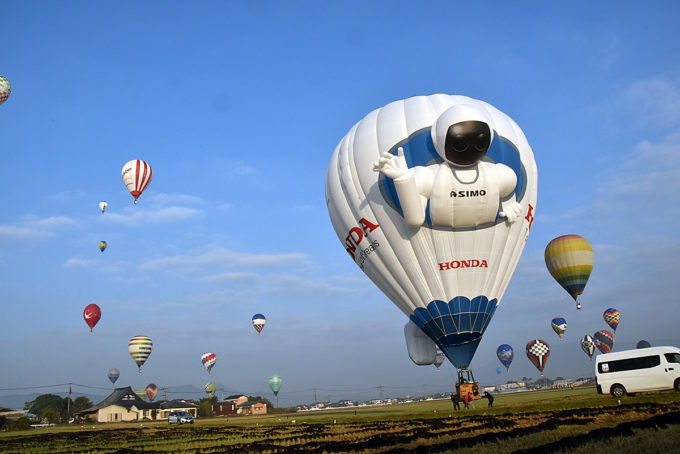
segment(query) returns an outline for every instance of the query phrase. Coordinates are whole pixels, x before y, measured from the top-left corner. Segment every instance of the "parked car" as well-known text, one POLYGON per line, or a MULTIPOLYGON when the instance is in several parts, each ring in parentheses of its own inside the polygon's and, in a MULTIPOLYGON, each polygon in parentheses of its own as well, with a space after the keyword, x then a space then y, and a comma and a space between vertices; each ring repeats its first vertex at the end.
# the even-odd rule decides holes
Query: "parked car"
POLYGON ((185 411, 171 411, 168 417, 168 423, 171 424, 175 423, 178 424, 183 424, 187 423, 194 424, 194 416, 189 413, 185 411))
POLYGON ((598 394, 611 394, 618 398, 626 394, 649 391, 670 390, 674 389, 680 392, 680 349, 673 347, 651 347, 598 355, 596 359, 596 382, 598 394))

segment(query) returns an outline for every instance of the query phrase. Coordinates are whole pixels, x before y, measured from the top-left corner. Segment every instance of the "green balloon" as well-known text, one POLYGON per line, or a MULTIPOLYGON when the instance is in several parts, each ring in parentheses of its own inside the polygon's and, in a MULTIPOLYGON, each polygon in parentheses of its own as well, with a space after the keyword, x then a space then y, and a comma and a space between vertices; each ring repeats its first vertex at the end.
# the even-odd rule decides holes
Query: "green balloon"
POLYGON ((277 396, 280 389, 281 388, 282 380, 278 375, 273 375, 269 380, 269 385, 272 391, 274 392, 275 396, 277 396))

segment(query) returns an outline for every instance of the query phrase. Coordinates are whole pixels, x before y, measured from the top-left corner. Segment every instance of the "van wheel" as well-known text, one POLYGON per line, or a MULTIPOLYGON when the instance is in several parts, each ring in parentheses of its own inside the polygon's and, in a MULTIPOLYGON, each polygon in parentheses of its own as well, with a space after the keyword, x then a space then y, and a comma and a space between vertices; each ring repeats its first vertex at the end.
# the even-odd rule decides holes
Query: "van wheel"
POLYGON ((618 384, 613 384, 610 390, 612 396, 619 398, 625 395, 626 393, 625 389, 622 385, 618 384))
POLYGON ((680 391, 680 379, 676 379, 674 383, 674 388, 676 391, 680 391))

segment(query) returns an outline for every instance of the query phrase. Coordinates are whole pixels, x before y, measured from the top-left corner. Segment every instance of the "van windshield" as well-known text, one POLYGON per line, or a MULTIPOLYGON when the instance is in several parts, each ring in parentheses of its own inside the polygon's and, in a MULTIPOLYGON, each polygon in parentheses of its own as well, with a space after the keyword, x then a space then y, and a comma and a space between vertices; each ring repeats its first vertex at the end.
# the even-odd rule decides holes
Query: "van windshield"
POLYGON ((670 363, 680 363, 680 354, 676 353, 667 353, 663 356, 665 356, 667 362, 670 363))

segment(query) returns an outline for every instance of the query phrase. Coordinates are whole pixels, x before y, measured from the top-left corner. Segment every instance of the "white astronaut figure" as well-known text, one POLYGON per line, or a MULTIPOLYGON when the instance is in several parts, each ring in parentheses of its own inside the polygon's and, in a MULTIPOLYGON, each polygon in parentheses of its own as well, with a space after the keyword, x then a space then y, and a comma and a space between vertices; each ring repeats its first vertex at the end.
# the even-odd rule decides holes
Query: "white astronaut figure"
POLYGON ((374 171, 382 173, 393 180, 406 222, 413 227, 420 227, 425 222, 427 202, 430 201, 430 216, 432 225, 448 227, 472 227, 495 222, 497 215, 512 223, 521 214, 521 207, 513 197, 517 179, 515 174, 507 165, 482 160, 494 138, 494 129, 491 120, 483 110, 473 105, 456 105, 443 112, 436 120, 431 130, 432 139, 437 152, 445 162, 408 169, 401 146, 396 156, 386 151, 374 165, 374 171))

